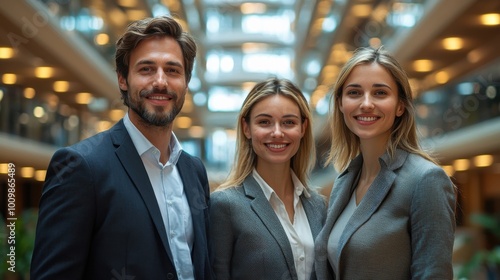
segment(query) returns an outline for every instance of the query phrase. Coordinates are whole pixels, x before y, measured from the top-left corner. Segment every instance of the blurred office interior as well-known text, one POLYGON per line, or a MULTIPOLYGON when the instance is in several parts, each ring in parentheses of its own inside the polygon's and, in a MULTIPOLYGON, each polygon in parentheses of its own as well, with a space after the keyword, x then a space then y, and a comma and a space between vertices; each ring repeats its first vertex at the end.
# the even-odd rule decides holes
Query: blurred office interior
POLYGON ((500 0, 488 0, 223 0, 18 0, 1 2, 0 9, 0 204, 3 217, 7 208, 7 177, 9 163, 15 164, 16 194, 16 213, 37 208, 48 163, 54 151, 109 128, 125 114, 114 71, 114 43, 129 22, 142 18, 170 14, 179 18, 185 29, 195 36, 200 48, 184 108, 174 123, 174 130, 184 149, 202 159, 206 165, 212 189, 222 182, 232 164, 234 153, 236 116, 245 95, 255 83, 271 76, 287 78, 297 83, 307 96, 314 114, 313 123, 318 151, 318 163, 312 175, 312 184, 327 196, 337 174, 332 166, 322 167, 329 139, 325 124, 332 85, 340 68, 353 51, 359 47, 383 45, 398 58, 411 78, 420 132, 424 146, 434 154, 458 187, 457 230, 454 261, 459 266, 467 262, 476 251, 491 249, 499 245, 499 237, 470 219, 476 213, 488 214, 498 225, 500 216, 500 63, 500 0))

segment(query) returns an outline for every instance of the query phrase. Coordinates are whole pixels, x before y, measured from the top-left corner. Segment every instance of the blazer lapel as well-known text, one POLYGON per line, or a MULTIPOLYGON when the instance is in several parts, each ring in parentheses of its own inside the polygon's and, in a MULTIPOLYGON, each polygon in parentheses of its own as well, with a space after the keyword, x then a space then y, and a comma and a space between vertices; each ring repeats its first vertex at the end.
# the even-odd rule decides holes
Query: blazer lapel
POLYGON ((282 226, 280 221, 256 180, 250 174, 244 181, 243 185, 246 195, 252 198, 251 207, 263 223, 279 245, 293 279, 297 279, 297 275, 295 269, 293 254, 288 238, 282 226))
POLYGON ((324 206, 320 205, 315 205, 315 201, 311 198, 306 198, 304 194, 302 194, 301 197, 301 202, 302 204, 307 217, 313 238, 315 240, 322 227, 322 217, 321 215, 317 215, 316 210, 320 209, 324 206))
POLYGON ((122 120, 114 126, 111 132, 112 140, 116 148, 115 152, 117 155, 122 165, 128 174, 130 179, 139 192, 149 212, 163 244, 163 246, 171 261, 173 258, 169 246, 165 228, 157 201, 148 176, 141 159, 123 123, 123 120, 122 120))

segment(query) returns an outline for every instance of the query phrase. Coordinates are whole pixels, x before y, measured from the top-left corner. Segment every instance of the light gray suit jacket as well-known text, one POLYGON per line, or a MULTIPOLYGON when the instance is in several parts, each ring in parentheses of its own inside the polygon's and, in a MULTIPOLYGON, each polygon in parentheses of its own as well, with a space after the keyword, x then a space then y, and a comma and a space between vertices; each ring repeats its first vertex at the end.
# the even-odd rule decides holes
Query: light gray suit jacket
POLYGON ((363 162, 361 155, 354 159, 345 172, 341 173, 335 181, 331 194, 325 226, 318 236, 315 247, 316 254, 315 267, 318 279, 391 279, 453 279, 452 264, 451 265, 455 225, 455 209, 456 199, 455 188, 448 176, 441 168, 419 156, 398 149, 392 162, 386 153, 379 159, 381 170, 348 222, 340 238, 337 254, 339 262, 332 266, 328 259, 327 244, 333 225, 347 204, 355 187, 354 182, 363 162))
MULTIPOLYGON (((214 271, 218 280, 256 279, 267 280, 297 279, 292 250, 286 234, 277 216, 256 180, 250 174, 241 185, 220 191, 216 191, 211 194, 211 234, 212 244, 215 254, 214 271)), ((317 236, 323 225, 326 212, 326 199, 310 189, 311 196, 307 199, 303 193, 301 200, 310 225, 313 238, 317 236)))

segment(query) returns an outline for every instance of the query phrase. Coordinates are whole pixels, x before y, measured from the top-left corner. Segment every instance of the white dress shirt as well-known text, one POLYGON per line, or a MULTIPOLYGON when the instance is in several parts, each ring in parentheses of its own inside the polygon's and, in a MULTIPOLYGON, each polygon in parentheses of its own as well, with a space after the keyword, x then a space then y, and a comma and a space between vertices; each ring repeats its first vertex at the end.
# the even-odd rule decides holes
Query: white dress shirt
POLYGON ((275 192, 262 178, 254 168, 253 172, 253 176, 259 184, 279 219, 283 228, 285 231, 291 246, 294 258, 295 267, 297 274, 299 280, 308 280, 311 276, 314 260, 314 241, 307 217, 300 199, 300 197, 303 193, 306 197, 311 197, 307 190, 298 179, 292 170, 291 171, 294 188, 294 208, 295 214, 293 218, 293 224, 290 220, 284 204, 275 192))
POLYGON ((124 124, 141 158, 148 175, 156 197, 165 228, 178 278, 183 280, 194 279, 194 274, 191 256, 191 252, 194 236, 192 220, 190 209, 184 189, 183 184, 177 169, 176 164, 181 153, 182 149, 173 131, 171 137, 169 146, 170 150, 170 156, 168 161, 165 165, 160 162, 160 152, 135 126, 130 120, 127 113, 124 118, 124 124))

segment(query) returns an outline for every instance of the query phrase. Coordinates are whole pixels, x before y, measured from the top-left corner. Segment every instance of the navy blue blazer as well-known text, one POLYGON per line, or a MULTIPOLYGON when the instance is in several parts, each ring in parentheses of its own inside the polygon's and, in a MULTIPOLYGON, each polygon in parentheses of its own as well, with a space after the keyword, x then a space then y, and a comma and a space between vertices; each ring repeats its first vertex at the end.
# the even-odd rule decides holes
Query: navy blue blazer
MULTIPOLYGON (((49 165, 40 204, 35 244, 31 268, 31 280, 51 279, 177 279, 176 272, 164 225, 156 198, 145 168, 125 127, 122 120, 109 130, 96 135, 69 147, 58 150, 54 155, 49 165)), ((192 255, 195 277, 200 280, 213 279, 208 235, 209 229, 209 189, 206 171, 201 160, 182 152, 177 164, 191 211, 194 230, 194 240, 192 255)))

